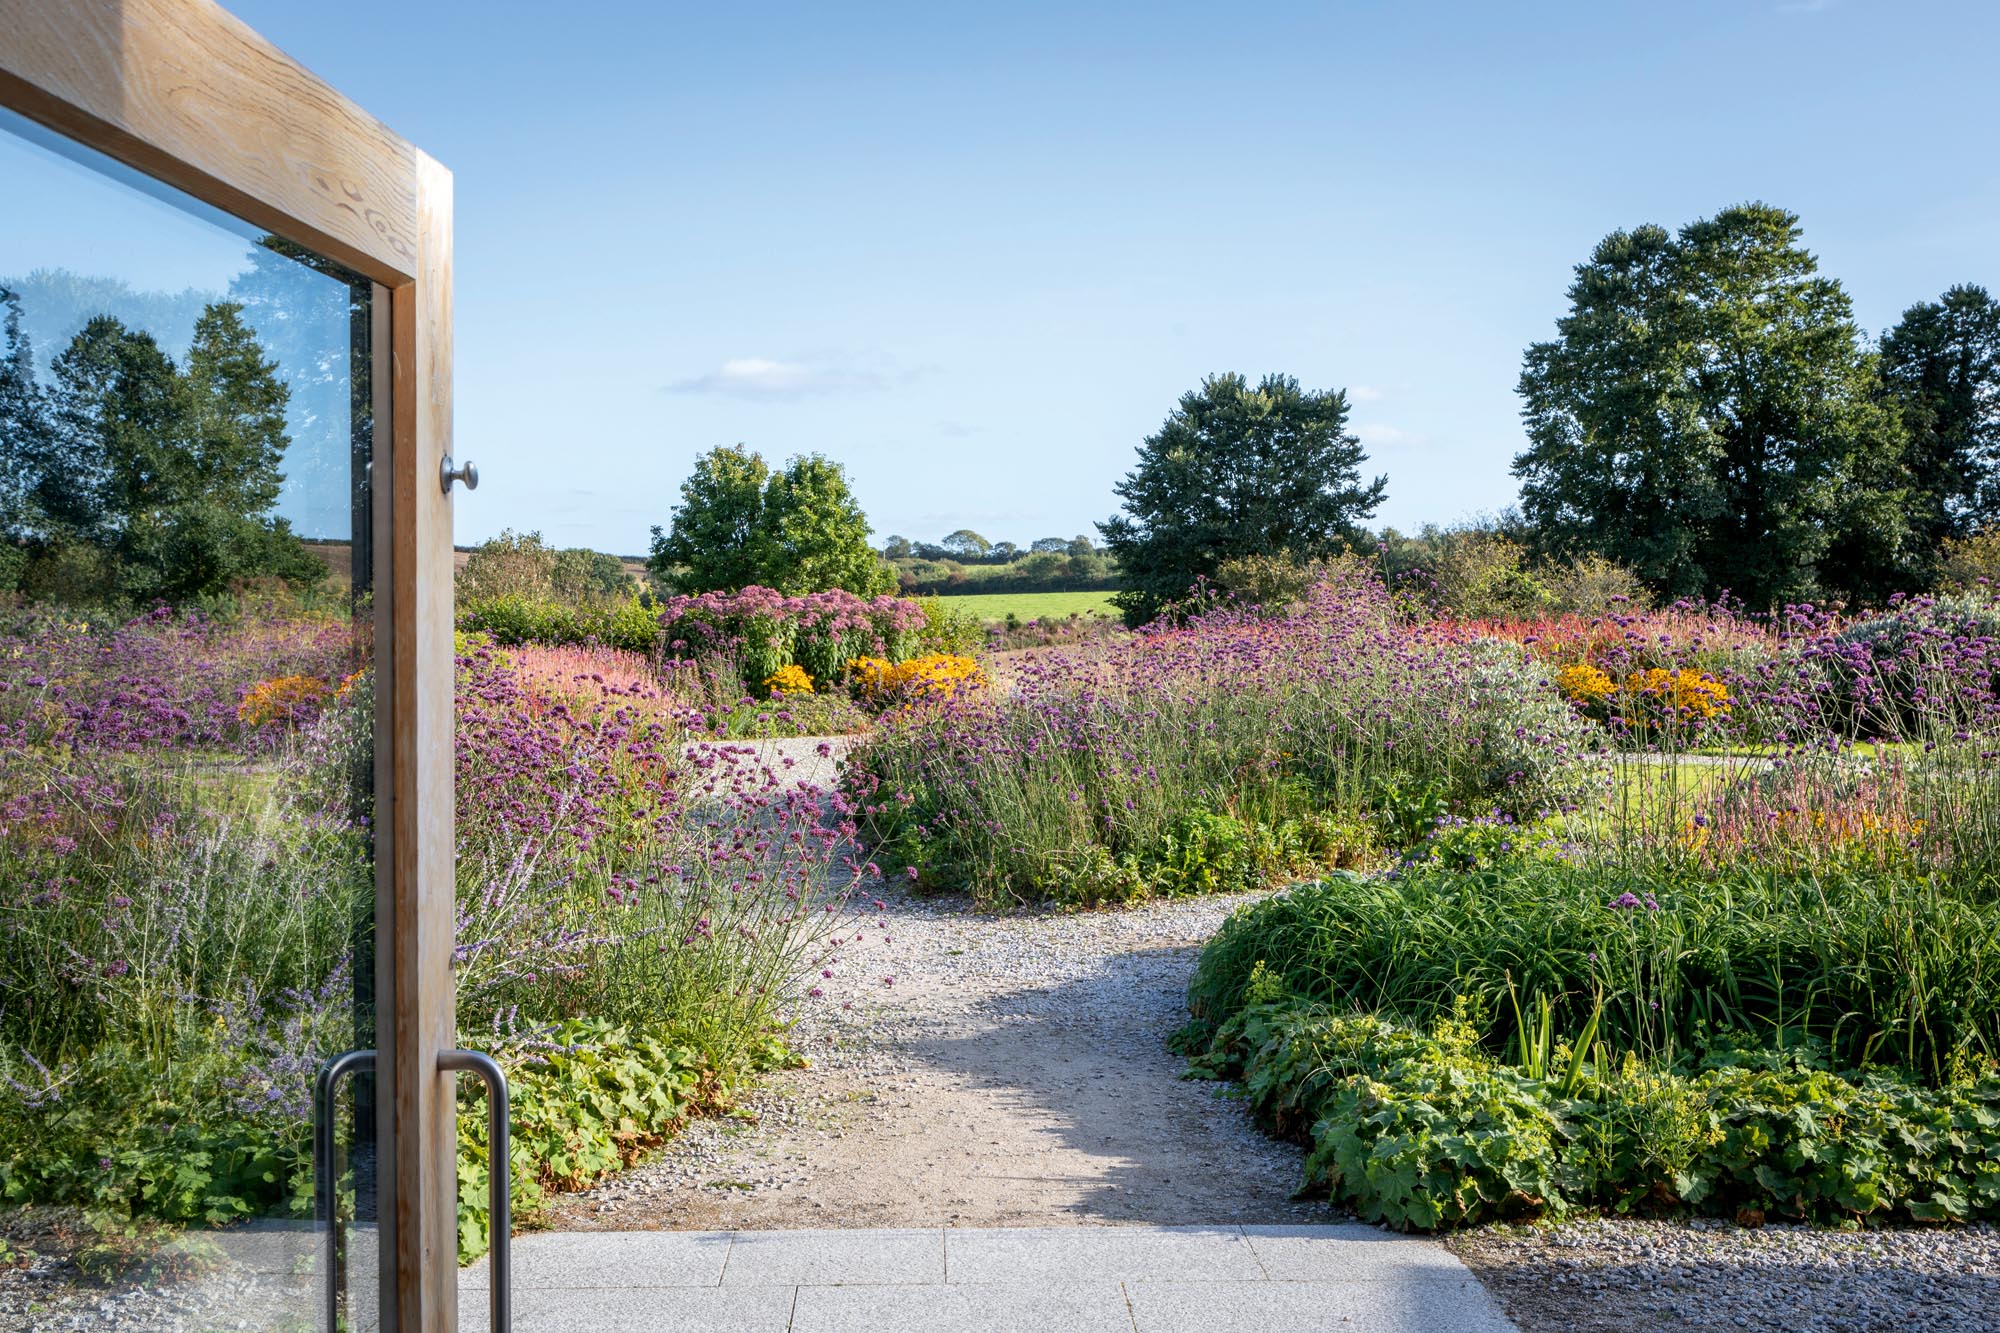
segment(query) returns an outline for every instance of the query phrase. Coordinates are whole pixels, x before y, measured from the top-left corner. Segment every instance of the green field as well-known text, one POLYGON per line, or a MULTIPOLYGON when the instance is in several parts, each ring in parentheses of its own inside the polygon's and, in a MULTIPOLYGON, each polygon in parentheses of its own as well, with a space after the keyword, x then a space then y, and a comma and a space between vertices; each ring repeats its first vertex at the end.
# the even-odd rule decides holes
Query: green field
POLYGON ((1033 619, 1065 618, 1073 613, 1087 616, 1094 613, 1114 617, 1119 614, 1109 600, 1114 594, 1109 591, 1081 592, 1023 592, 947 595, 942 598, 950 607, 970 611, 986 621, 1004 621, 1010 612, 1024 622, 1033 619))

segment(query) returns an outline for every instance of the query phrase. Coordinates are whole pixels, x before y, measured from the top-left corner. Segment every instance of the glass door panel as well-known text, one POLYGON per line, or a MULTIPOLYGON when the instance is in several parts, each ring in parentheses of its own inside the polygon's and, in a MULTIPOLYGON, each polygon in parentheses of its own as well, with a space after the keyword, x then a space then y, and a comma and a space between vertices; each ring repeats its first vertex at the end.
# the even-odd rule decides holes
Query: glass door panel
POLYGON ((329 1056, 375 1045, 374 501, 370 486, 375 387, 371 283, 0 112, 0 1135, 0 1327, 319 1328, 330 1267, 312 1221, 316 1194, 338 1201, 345 1247, 335 1297, 344 1326, 372 1327, 377 1298, 377 1100, 367 1071, 341 1082, 332 1116, 335 1169, 315 1178, 314 1077, 329 1056))

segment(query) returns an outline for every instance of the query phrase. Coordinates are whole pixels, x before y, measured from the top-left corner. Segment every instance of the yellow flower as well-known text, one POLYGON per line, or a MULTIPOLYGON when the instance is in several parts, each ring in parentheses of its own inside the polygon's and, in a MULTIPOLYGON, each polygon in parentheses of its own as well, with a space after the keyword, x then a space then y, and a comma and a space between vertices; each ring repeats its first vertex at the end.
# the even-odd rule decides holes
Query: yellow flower
POLYGON ((1728 690, 1722 683, 1703 673, 1687 668, 1672 672, 1657 667, 1634 672, 1627 676, 1622 689, 1629 694, 1655 698, 1684 714, 1705 719, 1730 709, 1728 690))
POLYGON ((291 722, 303 709, 322 701, 329 693, 328 683, 320 677, 294 674, 274 678, 258 683, 246 692, 237 709, 239 720, 254 727, 276 722, 291 722))
POLYGON ((857 694, 866 701, 883 705, 926 699, 948 699, 962 691, 983 688, 987 680, 975 659, 961 655, 932 653, 893 665, 883 658, 867 657, 855 659, 850 665, 850 679, 857 694))
POLYGON ((862 656, 852 660, 848 668, 851 687, 864 699, 884 698, 893 691, 896 667, 884 657, 862 656))
POLYGON ((795 663, 785 666, 765 679, 763 683, 768 692, 774 696, 792 693, 811 693, 814 688, 814 679, 801 667, 795 663))
POLYGON ((1579 662, 1560 668, 1556 675, 1556 682, 1560 691, 1572 701, 1588 705, 1598 703, 1610 697, 1617 690, 1613 679, 1598 667, 1586 662, 1579 662))

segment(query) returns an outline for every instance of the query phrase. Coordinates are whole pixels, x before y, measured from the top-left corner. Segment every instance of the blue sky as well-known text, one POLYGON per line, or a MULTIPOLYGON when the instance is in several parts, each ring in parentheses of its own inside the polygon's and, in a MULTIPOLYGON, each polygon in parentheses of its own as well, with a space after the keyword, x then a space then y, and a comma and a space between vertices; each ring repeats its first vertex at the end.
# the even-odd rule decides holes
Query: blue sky
POLYGON ((1991 52, 2000 47, 2000 6, 1855 0, 1680 0, 1667 4, 641 4, 234 0, 232 10, 455 171, 457 192, 458 450, 482 464, 483 488, 459 507, 460 540, 531 526, 558 541, 634 553, 669 512, 691 459, 714 444, 744 442, 773 459, 815 449, 846 463, 878 533, 934 538, 962 526, 1018 541, 1091 530, 1138 443, 1205 372, 1280 370, 1354 395, 1356 425, 1390 487, 1381 519, 1408 528, 1507 505, 1520 433, 1514 387, 1524 346, 1549 334, 1573 267, 1606 231, 1652 220, 1673 226, 1752 197, 1792 208, 1871 333, 1955 281, 2000 286, 2000 171, 1992 154, 1991 52))

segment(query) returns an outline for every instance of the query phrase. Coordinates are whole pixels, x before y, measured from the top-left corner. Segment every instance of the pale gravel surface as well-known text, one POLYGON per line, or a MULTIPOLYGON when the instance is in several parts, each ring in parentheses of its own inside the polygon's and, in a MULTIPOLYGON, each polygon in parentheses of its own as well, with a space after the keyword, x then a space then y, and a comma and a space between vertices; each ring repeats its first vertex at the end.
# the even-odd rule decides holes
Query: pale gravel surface
POLYGON ((148 1333, 219 1333, 223 1330, 293 1331, 308 1333, 316 1326, 309 1254, 311 1234, 291 1224, 258 1236, 240 1228, 223 1236, 224 1250, 200 1278, 156 1284, 118 1282, 105 1286, 82 1280, 69 1258, 76 1236, 77 1213, 71 1209, 10 1209, 0 1213, 0 1233, 32 1250, 35 1257, 0 1271, 0 1329, 10 1333, 56 1333, 67 1330, 144 1330, 148 1333))
POLYGON ((1229 1223, 1330 1220, 1327 1205, 1290 1199, 1300 1173, 1299 1151, 1261 1135, 1225 1087, 1178 1079, 1185 1062, 1165 1049, 1166 1038, 1185 1020, 1184 989, 1198 946, 1243 897, 1181 901, 1101 914, 984 916, 957 899, 918 899, 886 889, 855 944, 843 949, 823 999, 805 1003, 796 1037, 812 1068, 778 1076, 748 1107, 756 1119, 695 1124, 653 1161, 559 1207, 555 1225, 570 1229, 1006 1226, 1077 1222, 1229 1223))
POLYGON ((1959 1333, 2000 1328, 2000 1234, 1988 1225, 1962 1229, 1842 1232, 1791 1226, 1744 1228, 1724 1221, 1668 1222, 1592 1219, 1551 1227, 1486 1229, 1452 1238, 1449 1246, 1477 1272, 1524 1333, 1629 1333, 1658 1329, 1768 1330, 1789 1333, 1888 1333, 1893 1330, 1959 1333))

